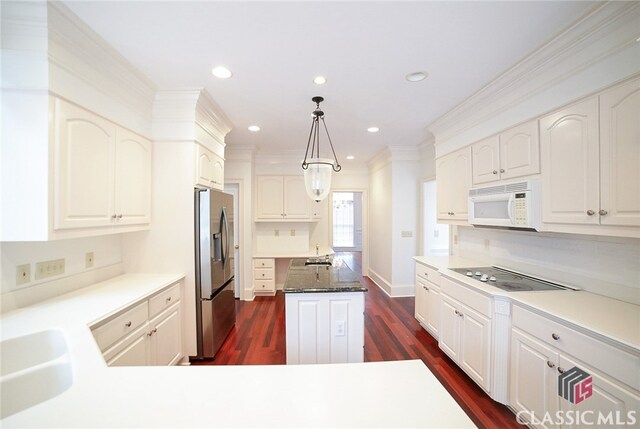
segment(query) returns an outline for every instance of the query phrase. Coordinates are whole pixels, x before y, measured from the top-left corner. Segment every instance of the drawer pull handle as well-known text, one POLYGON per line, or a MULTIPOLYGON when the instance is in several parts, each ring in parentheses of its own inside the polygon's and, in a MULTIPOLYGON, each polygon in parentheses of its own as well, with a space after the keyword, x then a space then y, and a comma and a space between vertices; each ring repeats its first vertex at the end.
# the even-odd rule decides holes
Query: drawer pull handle
POLYGON ((562 367, 558 367, 557 370, 560 374, 564 373, 565 371, 562 367))
POLYGON ((549 368, 554 368, 555 366, 555 364, 550 361, 547 361, 547 364, 549 368))
POLYGON ((428 290, 430 289, 425 286, 423 286, 423 287, 425 291, 430 291, 428 290))
POLYGON ((587 210, 586 214, 589 216, 593 216, 595 213, 595 211, 591 210, 587 210))
POLYGON ((125 327, 131 327, 132 323, 131 321, 127 321, 129 322, 125 323, 125 327))
POLYGON ((551 333, 553 334, 551 335, 554 340, 559 340, 560 338, 561 337, 557 334, 555 333, 551 333))
POLYGON ((602 209, 599 210, 599 215, 604 216, 608 214, 608 212, 606 210, 602 209))
POLYGON ((493 172, 492 172, 494 175, 498 173, 497 170, 493 170, 493 172))
POLYGON ((171 301, 172 297, 167 297, 166 300, 167 303, 171 301))
POLYGON ((154 329, 150 331, 150 332, 146 335, 151 336, 155 333, 157 332, 157 328, 154 328, 154 329))
POLYGON ((505 169, 501 168, 500 171, 500 173, 505 173, 505 169))

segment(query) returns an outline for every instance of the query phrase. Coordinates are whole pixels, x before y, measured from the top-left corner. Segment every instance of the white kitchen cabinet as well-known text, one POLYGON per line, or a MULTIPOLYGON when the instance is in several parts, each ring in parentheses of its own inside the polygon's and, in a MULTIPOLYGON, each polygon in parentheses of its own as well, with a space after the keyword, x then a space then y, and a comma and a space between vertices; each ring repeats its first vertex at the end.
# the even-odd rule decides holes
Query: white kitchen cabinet
POLYGON ((286 364, 348 363, 364 361, 364 292, 346 292, 328 293, 285 293, 286 364))
POLYGON ((640 226, 640 79, 635 79, 612 88, 600 94, 600 176, 601 184, 599 209, 607 213, 600 216, 601 225, 630 226, 640 226))
POLYGON ((54 116, 55 120, 54 135, 54 229, 70 229, 142 224, 149 224, 150 218, 151 142, 71 103, 55 98, 54 103, 54 116))
POLYGON ((153 319, 149 322, 150 360, 149 358, 150 365, 162 365, 167 366, 177 364, 182 356, 181 348, 181 317, 180 304, 176 302, 173 306, 153 319))
POLYGON ((415 298, 415 317, 428 332, 437 339, 440 322, 441 301, 440 290, 438 285, 439 277, 438 271, 430 268, 420 263, 416 263, 415 298))
POLYGON ((468 191, 471 186, 472 176, 471 153, 470 147, 467 147, 446 155, 436 160, 436 178, 438 185, 437 204, 438 220, 446 222, 449 221, 462 221, 460 223, 466 223, 468 219, 468 191))
POLYGON ((256 215, 256 220, 261 220, 298 221, 311 219, 311 200, 306 193, 303 176, 257 176, 256 215))
POLYGON ((321 201, 318 201, 312 200, 311 204, 312 206, 312 214, 311 216, 313 220, 319 220, 323 218, 327 211, 327 204, 328 198, 321 201))
POLYGON ((275 280, 275 259, 271 258, 255 258, 253 261, 253 282, 254 294, 259 295, 274 295, 276 291, 275 280))
POLYGON ((546 116, 540 119, 542 164, 543 208, 542 218, 545 230, 640 237, 640 173, 640 79, 634 79, 546 116))
POLYGON ((177 283, 165 289, 142 301, 133 303, 128 307, 110 318, 91 327, 94 338, 102 351, 107 365, 112 366, 163 365, 176 365, 183 356, 182 349, 181 316, 181 283, 177 283))
POLYGON ((521 412, 524 417, 534 417, 537 422, 533 426, 541 428, 564 428, 593 427, 593 425, 551 424, 543 421, 546 412, 555 417, 557 411, 561 411, 566 416, 568 411, 575 412, 589 412, 590 421, 597 421, 599 412, 605 417, 611 414, 614 421, 619 417, 626 421, 628 411, 640 409, 640 396, 638 389, 640 382, 636 376, 640 368, 640 358, 576 331, 569 327, 515 305, 513 315, 513 323, 511 337, 510 404, 516 412, 521 412), (576 405, 559 396, 558 388, 559 376, 575 366, 592 376, 592 395, 576 405))
POLYGON ((540 172, 538 126, 537 121, 530 121, 502 132, 498 135, 486 139, 472 145, 472 158, 473 184, 476 185, 489 182, 509 179, 536 174, 540 172))
POLYGON ((491 392, 491 367, 492 351, 491 299, 479 294, 456 282, 445 278, 441 278, 441 308, 439 332, 439 347, 447 354, 479 385, 487 392, 491 392))
POLYGON ((594 96, 546 116, 540 119, 542 166, 543 208, 542 221, 546 223, 598 224, 599 197, 598 122, 598 97, 594 96))
POLYGON ((196 186, 201 187, 223 190, 224 186, 224 160, 219 156, 201 145, 196 144, 196 158, 197 162, 196 169, 196 178, 195 182, 196 186))

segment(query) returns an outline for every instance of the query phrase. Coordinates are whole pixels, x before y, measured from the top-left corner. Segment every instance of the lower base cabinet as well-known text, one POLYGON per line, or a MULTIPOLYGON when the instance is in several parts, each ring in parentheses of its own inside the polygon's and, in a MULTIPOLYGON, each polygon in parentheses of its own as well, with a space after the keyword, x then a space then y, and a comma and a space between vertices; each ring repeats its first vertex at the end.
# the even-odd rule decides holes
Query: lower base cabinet
POLYGON ((180 283, 162 291, 141 303, 135 303, 108 321, 92 327, 94 337, 102 351, 105 360, 108 366, 176 365, 182 357, 181 318, 180 283))
MULTIPOLYGON (((539 326, 544 325, 544 320, 530 319, 535 323, 528 326, 516 320, 512 329, 511 346, 510 405, 518 417, 519 421, 526 422, 533 427, 544 429, 602 427, 640 427, 640 396, 637 390, 624 385, 614 379, 606 368, 597 368, 571 356, 561 345, 555 347, 539 337, 539 326), (577 376, 565 381, 566 390, 560 391, 564 374, 569 374, 574 367, 583 372, 581 377, 577 376), (568 391, 574 395, 572 401, 568 391)), ((598 359, 602 362, 612 362, 628 361, 633 366, 634 358, 621 351, 613 351, 611 357, 606 355, 612 352, 605 347, 598 347, 601 354, 598 359), (617 352, 625 355, 616 357, 617 352)), ((549 335, 552 341, 562 341, 570 338, 571 333, 550 326, 555 336, 549 335)), ((585 360, 591 359, 586 347, 572 349, 573 353, 581 354, 585 360)), ((638 365, 637 357, 634 365, 638 365)))

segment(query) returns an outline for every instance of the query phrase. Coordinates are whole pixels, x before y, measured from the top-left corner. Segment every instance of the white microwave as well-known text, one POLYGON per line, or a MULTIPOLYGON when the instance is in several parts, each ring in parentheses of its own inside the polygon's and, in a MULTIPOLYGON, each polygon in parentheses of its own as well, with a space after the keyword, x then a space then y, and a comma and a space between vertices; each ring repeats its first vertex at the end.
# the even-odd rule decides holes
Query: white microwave
POLYGON ((532 179, 524 181, 507 184, 473 188, 469 190, 468 206, 469 212, 469 223, 475 226, 539 231, 541 226, 541 204, 539 179, 532 179))

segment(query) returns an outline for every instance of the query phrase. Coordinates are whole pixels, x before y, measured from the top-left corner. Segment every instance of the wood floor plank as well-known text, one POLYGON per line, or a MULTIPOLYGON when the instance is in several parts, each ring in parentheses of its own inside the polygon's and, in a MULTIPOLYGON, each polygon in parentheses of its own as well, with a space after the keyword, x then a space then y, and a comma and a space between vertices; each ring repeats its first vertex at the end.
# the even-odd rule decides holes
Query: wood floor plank
MULTIPOLYGON (((360 276, 361 262, 359 252, 341 252, 336 254, 336 259, 344 260, 360 277, 369 290, 365 296, 365 347, 364 356, 366 362, 414 359, 421 359, 479 428, 523 428, 517 422, 514 415, 504 406, 494 401, 439 349, 437 341, 420 326, 414 316, 414 297, 391 298, 369 278, 360 276)), ((280 291, 273 297, 256 297, 254 301, 236 301, 236 324, 214 360, 194 361, 193 365, 266 365, 286 363, 284 301, 284 295, 280 291)))

